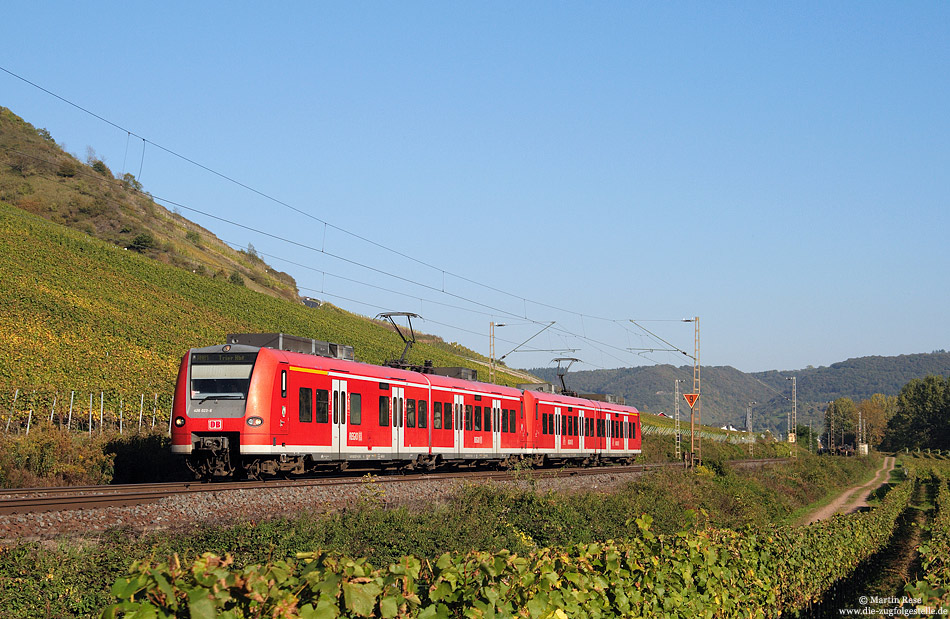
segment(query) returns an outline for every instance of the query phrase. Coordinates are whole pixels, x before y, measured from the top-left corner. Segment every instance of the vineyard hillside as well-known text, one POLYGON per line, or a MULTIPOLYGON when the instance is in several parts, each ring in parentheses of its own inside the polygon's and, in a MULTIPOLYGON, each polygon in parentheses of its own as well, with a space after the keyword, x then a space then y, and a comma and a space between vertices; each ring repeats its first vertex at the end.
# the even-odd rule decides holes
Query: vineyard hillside
MULTIPOLYGON (((317 309, 256 292, 226 279, 211 279, 152 259, 0 202, 0 315, 0 388, 8 391, 68 389, 170 393, 180 359, 187 348, 224 342, 227 332, 283 332, 354 346, 359 360, 378 364, 401 353, 404 344, 393 331, 377 321, 345 312, 327 303, 317 309)), ((410 352, 410 361, 433 360, 436 365, 469 367, 484 371, 484 358, 469 350, 428 337, 410 352)), ((513 384, 522 380, 503 374, 499 380, 513 384)))
POLYGON ((292 277, 267 265, 250 246, 247 250, 236 250, 217 238, 213 233, 155 202, 133 175, 127 172, 117 179, 102 159, 90 148, 84 162, 64 150, 45 129, 38 129, 6 108, 0 107, 0 199, 22 209, 122 248, 128 248, 152 259, 208 278, 239 281, 253 290, 299 302, 296 282, 292 277))

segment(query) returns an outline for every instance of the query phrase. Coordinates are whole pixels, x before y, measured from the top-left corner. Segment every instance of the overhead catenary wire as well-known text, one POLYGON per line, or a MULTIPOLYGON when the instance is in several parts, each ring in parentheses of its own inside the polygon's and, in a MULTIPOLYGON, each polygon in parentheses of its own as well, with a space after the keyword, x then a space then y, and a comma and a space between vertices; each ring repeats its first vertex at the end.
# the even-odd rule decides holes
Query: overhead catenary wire
MULTIPOLYGON (((580 317, 583 334, 579 335, 559 325, 557 330, 592 344, 596 343, 623 352, 628 352, 623 349, 587 336, 584 318, 617 323, 617 320, 585 313, 530 299, 446 270, 335 225, 196 161, 169 148, 150 140, 9 70, 0 65, 0 70, 109 125, 127 133, 127 140, 133 135, 143 141, 139 173, 141 178, 147 144, 151 145, 160 150, 302 215, 324 224, 324 241, 321 249, 267 232, 169 199, 152 196, 144 192, 138 192, 149 198, 211 218, 279 241, 317 252, 361 268, 414 285, 419 286, 498 313, 505 316, 523 318, 538 325, 544 322, 528 318, 527 303, 580 317), (441 288, 433 286, 365 264, 325 250, 325 233, 327 228, 332 228, 350 236, 434 270, 441 272, 443 281, 441 288), (522 301, 524 316, 445 290, 445 275, 522 301)), ((613 354, 609 356, 623 362, 613 354)))
MULTIPOLYGON (((454 293, 396 274, 320 249, 316 247, 261 230, 170 199, 154 196, 144 191, 113 178, 105 178, 100 175, 79 169, 77 175, 85 176, 103 182, 122 186, 127 190, 154 201, 201 214, 212 219, 288 244, 319 253, 367 270, 452 297, 467 303, 493 311, 487 312, 465 308, 468 311, 476 312, 486 315, 500 315, 522 319, 518 314, 454 293)), ((606 352, 601 346, 623 353, 630 353, 623 348, 577 333, 559 325, 551 329, 586 342, 603 354, 623 364, 623 359, 606 352)), ((54 162, 8 147, 3 147, 3 150, 50 164, 54 162)), ((448 305, 431 299, 423 299, 416 295, 384 289, 390 292, 427 302, 448 305)), ((375 308, 390 309, 341 296, 334 295, 338 298, 375 308)), ((528 323, 545 324, 549 322, 525 318, 528 323)), ((455 326, 458 330, 479 335, 483 334, 455 326)), ((368 286, 382 288, 377 285, 345 278, 368 286)), ((647 358, 654 363, 658 363, 655 359, 647 358)), ((619 324, 618 320, 611 320, 612 323, 619 324)), ((119 204, 119 200, 109 199, 119 204)), ((541 302, 539 306, 548 306, 541 302)), ((458 309, 463 309, 456 306, 449 306, 458 309)))
MULTIPOLYGON (((134 188, 126 188, 148 198, 201 214, 252 232, 273 238, 279 241, 296 245, 302 248, 313 250, 367 269, 417 285, 437 290, 431 286, 354 261, 323 251, 311 246, 288 239, 230 220, 213 215, 181 203, 149 195, 134 188)), ((487 312, 427 299, 408 293, 398 291, 367 282, 330 273, 320 269, 262 252, 256 252, 261 255, 294 264, 299 267, 330 275, 339 279, 371 287, 393 294, 397 294, 422 301, 446 306, 458 310, 478 313, 488 317, 505 311, 449 292, 441 293, 494 310, 494 312, 487 312)), ((377 309, 389 309, 389 308, 353 298, 336 295, 321 290, 319 293, 377 309)), ((478 335, 482 334, 459 326, 430 320, 432 322, 460 331, 478 335)), ((122 183, 114 179, 107 179, 79 170, 76 175, 82 175, 109 183, 122 183)), ((52 162, 5 146, 4 150, 51 164, 52 162)), ((218 238, 223 243, 235 249, 242 246, 240 244, 218 238)), ((310 288, 299 286, 300 290, 316 291, 310 288)), ((544 324, 529 319, 527 323, 544 324)), ((107 200, 120 204, 118 200, 107 198, 107 200)), ((514 341, 499 338, 507 343, 514 343, 514 341)), ((515 314, 508 313, 511 317, 519 317, 515 314)))
POLYGON ((529 301, 538 306, 574 315, 579 317, 611 322, 615 319, 588 314, 529 299, 525 297, 447 270, 331 223, 319 217, 292 205, 226 174, 214 169, 172 149, 149 139, 74 102, 0 65, 0 70, 17 79, 119 130, 143 140, 142 162, 144 162, 146 144, 150 144, 156 148, 263 198, 313 220, 324 224, 325 229, 329 227, 369 244, 441 273, 447 274, 460 280, 525 302, 529 301))

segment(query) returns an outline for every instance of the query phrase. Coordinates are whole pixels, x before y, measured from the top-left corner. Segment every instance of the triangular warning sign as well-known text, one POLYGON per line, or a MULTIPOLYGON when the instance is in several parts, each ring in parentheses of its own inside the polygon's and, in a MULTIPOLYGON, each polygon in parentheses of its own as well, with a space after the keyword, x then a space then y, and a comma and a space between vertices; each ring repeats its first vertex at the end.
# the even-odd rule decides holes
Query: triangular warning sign
POLYGON ((688 393, 683 395, 692 410, 695 404, 699 397, 699 393, 688 393))

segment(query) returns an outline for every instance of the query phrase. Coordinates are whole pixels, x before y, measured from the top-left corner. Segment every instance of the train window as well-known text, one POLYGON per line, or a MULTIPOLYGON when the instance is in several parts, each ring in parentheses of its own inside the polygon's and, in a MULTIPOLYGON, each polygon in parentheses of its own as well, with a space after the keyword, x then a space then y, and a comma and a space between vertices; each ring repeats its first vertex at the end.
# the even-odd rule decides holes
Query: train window
POLYGON ((390 420, 389 396, 379 396, 379 425, 382 427, 388 427, 390 420))
POLYGON ((413 428, 415 427, 416 418, 415 417, 415 400, 411 399, 407 399, 405 402, 406 414, 406 427, 413 428))
POLYGON ((492 431, 492 417, 493 409, 489 408, 490 407, 485 407, 484 412, 484 431, 492 431))
POLYGON ((315 421, 319 423, 327 423, 329 420, 328 406, 329 402, 329 394, 327 390, 317 389, 316 392, 316 410, 315 421))
POLYGON ((427 401, 423 400, 419 400, 418 405, 418 428, 427 428, 427 401))
POLYGON ((257 353, 242 353, 232 354, 210 353, 194 353, 192 357, 191 378, 191 398, 195 400, 202 400, 208 398, 246 399, 249 388, 254 359, 257 353))
POLYGON ((508 409, 502 409, 501 428, 501 432, 508 432, 508 416, 509 412, 508 409))
POLYGON ((467 432, 472 430, 472 405, 465 405, 465 424, 464 428, 467 432))
POLYGON ((546 435, 549 434, 548 423, 548 413, 543 413, 541 418, 542 424, 542 435, 546 435))
POLYGON ((340 393, 338 390, 334 390, 333 395, 333 403, 332 412, 334 426, 339 423, 339 415, 340 393))
POLYGON ((350 393, 350 419, 349 423, 352 425, 361 425, 361 394, 357 393, 350 393))
POLYGON ((473 416, 474 421, 472 430, 476 431, 481 431, 482 427, 481 420, 481 406, 475 406, 474 409, 474 418, 473 416))
POLYGON ((281 397, 284 398, 287 396, 287 371, 282 369, 281 374, 281 397))
POLYGON ((311 388, 299 388, 299 421, 307 423, 312 421, 313 414, 313 394, 311 388))
POLYGON ((481 401, 482 397, 483 396, 478 395, 475 395, 474 398, 475 401, 481 401))
POLYGON ((453 422, 452 405, 449 403, 445 403, 443 410, 443 422, 444 429, 451 430, 453 429, 453 422))
POLYGON ((511 409, 511 413, 509 419, 509 433, 516 433, 516 420, 515 411, 511 409))
POLYGON ((379 384, 379 389, 384 391, 388 391, 390 387, 389 383, 381 382, 379 384))
POLYGON ((442 406, 442 402, 433 402, 433 429, 441 429, 442 406))

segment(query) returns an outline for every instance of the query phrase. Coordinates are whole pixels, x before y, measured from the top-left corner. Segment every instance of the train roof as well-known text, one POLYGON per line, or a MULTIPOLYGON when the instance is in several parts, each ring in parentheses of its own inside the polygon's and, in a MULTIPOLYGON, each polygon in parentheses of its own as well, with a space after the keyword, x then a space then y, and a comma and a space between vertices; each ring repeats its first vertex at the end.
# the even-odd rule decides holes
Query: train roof
POLYGON ((539 401, 580 407, 629 413, 640 413, 635 407, 565 395, 534 391, 435 374, 423 373, 405 369, 378 365, 352 360, 341 359, 279 349, 238 344, 231 345, 217 345, 191 349, 189 353, 235 353, 266 352, 276 358, 301 367, 334 371, 368 377, 382 382, 395 381, 416 383, 425 382, 435 387, 472 391, 508 397, 521 397, 524 393, 539 401))

